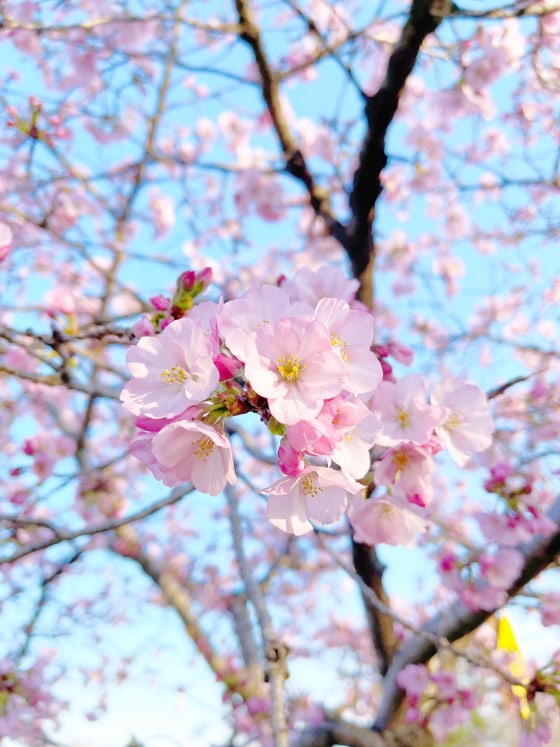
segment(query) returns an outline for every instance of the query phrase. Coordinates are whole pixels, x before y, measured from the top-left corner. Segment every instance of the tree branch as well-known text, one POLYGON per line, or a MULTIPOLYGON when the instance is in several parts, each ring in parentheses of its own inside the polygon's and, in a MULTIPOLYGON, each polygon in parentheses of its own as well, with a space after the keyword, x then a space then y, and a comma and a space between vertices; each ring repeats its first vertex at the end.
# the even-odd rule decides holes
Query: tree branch
MULTIPOLYGON (((403 694, 396 681, 397 675, 407 664, 427 663, 437 651, 436 641, 440 638, 452 642, 473 631, 494 614, 496 610, 473 610, 467 607, 462 602, 458 601, 427 622, 419 631, 428 635, 413 635, 397 652, 384 680, 384 689, 374 727, 381 732, 386 728, 403 698, 403 694)), ((517 548, 524 554, 525 560, 521 573, 508 591, 508 597, 512 598, 528 583, 551 564, 560 552, 560 497, 547 515, 557 524, 558 529, 554 534, 546 538, 539 538, 527 545, 517 548)))
POLYGON ((60 564, 47 575, 43 575, 40 584, 40 593, 33 612, 30 619, 24 627, 25 635, 25 639, 16 656, 16 660, 20 661, 27 655, 36 626, 42 613, 46 606, 48 600, 51 584, 81 557, 83 551, 80 549, 73 552, 69 558, 60 564))
POLYGON ((390 56, 384 80, 377 92, 366 99, 365 114, 367 122, 367 131, 362 144, 359 159, 359 165, 354 175, 352 191, 350 195, 351 220, 348 227, 345 247, 351 262, 354 276, 362 281, 362 300, 368 304, 368 298, 373 298, 373 279, 374 245, 372 231, 375 204, 382 191, 380 175, 387 162, 385 143, 388 128, 396 113, 400 96, 417 59, 422 44, 426 37, 435 30, 451 9, 451 0, 413 0, 408 16, 399 41, 390 56))
POLYGON ((286 171, 303 184, 309 196, 311 205, 316 215, 323 219, 330 234, 344 246, 346 239, 346 232, 343 226, 334 215, 329 191, 319 186, 315 181, 308 167, 304 156, 291 132, 282 107, 280 96, 280 76, 274 72, 266 52, 249 0, 235 0, 240 30, 240 37, 251 49, 260 75, 262 95, 271 118, 273 126, 279 141, 286 164, 286 171))
MULTIPOLYGON (((396 648, 393 620, 390 616, 382 613, 377 607, 372 604, 367 594, 361 589, 362 598, 365 606, 372 639, 377 657, 379 673, 383 675, 387 672, 396 648)), ((365 584, 386 607, 390 607, 390 601, 383 585, 383 577, 384 567, 378 558, 375 548, 352 541, 353 561, 356 572, 365 584)))
POLYGON ((527 17, 531 16, 538 17, 545 16, 556 12, 560 10, 560 2, 557 0, 527 0, 506 6, 483 11, 467 10, 459 7, 453 3, 450 15, 456 18, 491 19, 501 19, 519 17, 527 17))
MULTIPOLYGON (((139 511, 117 520, 109 520, 93 526, 86 527, 70 532, 50 526, 48 528, 56 535, 50 538, 22 548, 10 556, 0 560, 0 565, 12 563, 26 556, 64 542, 69 542, 84 536, 90 536, 115 530, 123 526, 143 519, 166 507, 176 503, 193 490, 191 484, 175 488, 170 495, 139 511)), ((29 519, 27 524, 36 524, 33 519, 29 519)), ((4 517, 6 521, 11 519, 4 517)))
POLYGON ((245 672, 233 671, 227 660, 217 654, 210 640, 199 624, 199 615, 192 609, 192 595, 187 585, 179 580, 172 571, 160 566, 157 562, 139 550, 140 542, 135 530, 129 526, 122 526, 116 532, 117 537, 134 550, 133 554, 125 556, 136 562, 158 587, 168 604, 173 607, 185 626, 185 630, 210 668, 220 679, 230 693, 236 693, 246 700, 260 693, 253 682, 245 676, 245 672))
POLYGON ((250 677, 256 682, 264 682, 264 676, 263 669, 257 645, 255 640, 254 631, 247 604, 247 598, 246 594, 237 594, 232 596, 229 602, 229 609, 231 614, 236 635, 239 641, 241 652, 243 658, 245 669, 250 673, 250 677))
POLYGON ((286 662, 288 654, 288 649, 276 636, 269 613, 259 587, 255 580, 244 550, 242 529, 238 506, 238 498, 233 488, 228 485, 224 490, 228 503, 234 549, 241 576, 246 590, 247 596, 254 608, 261 634, 265 657, 265 676, 270 685, 271 709, 271 723, 275 747, 289 747, 288 729, 285 702, 284 689, 287 672, 286 662))
POLYGON ((387 747, 384 737, 364 727, 336 720, 327 720, 304 731, 296 742, 295 747, 332 747, 340 744, 349 747, 387 747))
POLYGON ((349 747, 434 747, 433 737, 430 732, 415 724, 405 724, 394 732, 388 731, 381 735, 365 727, 352 724, 336 719, 324 721, 304 731, 293 747, 335 747, 340 744, 349 747))

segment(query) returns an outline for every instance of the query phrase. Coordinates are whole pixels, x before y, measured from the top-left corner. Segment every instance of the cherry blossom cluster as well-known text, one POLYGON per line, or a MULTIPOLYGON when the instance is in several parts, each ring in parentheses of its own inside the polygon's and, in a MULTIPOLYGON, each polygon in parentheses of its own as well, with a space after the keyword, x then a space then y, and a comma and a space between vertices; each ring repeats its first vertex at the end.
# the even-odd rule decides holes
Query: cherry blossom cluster
POLYGON ((0 659, 0 743, 4 738, 24 740, 27 745, 33 747, 45 744, 45 738, 40 726, 41 719, 51 718, 55 723, 62 704, 52 695, 52 683, 46 671, 50 663, 49 657, 40 657, 31 669, 23 670, 16 667, 13 661, 6 659, 0 659))
MULTIPOLYGON (((453 731, 469 722, 472 711, 480 705, 476 691, 459 683, 456 673, 443 669, 434 669, 422 664, 409 664, 397 674, 397 683, 406 692, 407 702, 406 720, 428 726, 439 743, 443 743, 453 731)), ((549 667, 534 673, 532 677, 523 677, 524 685, 507 685, 515 694, 515 707, 518 713, 521 728, 517 747, 542 747, 550 742, 552 734, 550 725, 557 706, 553 693, 557 692, 558 676, 558 661, 553 661, 549 667)), ((504 651, 497 651, 494 658, 504 664, 504 651)))
POLYGON ((13 106, 7 107, 7 113, 12 118, 7 121, 7 126, 13 129, 16 134, 13 140, 14 145, 19 145, 27 139, 34 141, 41 141, 53 148, 55 139, 60 140, 68 140, 71 136, 71 131, 63 124, 62 119, 58 114, 46 115, 43 111, 43 102, 35 96, 30 96, 28 100, 29 107, 27 112, 21 113, 13 106))
POLYGON ((478 704, 476 695, 472 689, 460 686, 454 672, 445 670, 430 671, 425 665, 409 664, 397 674, 398 685, 406 692, 408 709, 406 715, 406 721, 428 724, 438 742, 443 743, 452 732, 469 721, 472 711, 478 704))
MULTIPOLYGON (((267 515, 272 525, 299 536, 317 525, 335 523, 347 513, 359 543, 409 543, 426 525, 433 496, 434 456, 445 448, 459 466, 464 466, 472 454, 490 446, 493 425, 484 393, 475 385, 450 379, 436 383, 428 399, 426 382, 418 373, 397 380, 386 359, 389 355, 408 364, 412 355, 401 346, 374 347, 374 317, 355 298, 357 282, 344 279, 337 269, 328 267, 315 272, 301 270, 291 282, 283 277, 278 285, 255 286, 235 300, 193 303, 183 297, 182 316, 145 326, 146 333, 126 354, 131 377, 120 395, 124 405, 135 417, 140 436, 132 443, 132 453, 169 487, 189 480, 200 491, 215 496, 236 479, 227 419, 255 412, 278 439, 278 464, 283 477, 261 491, 267 496, 267 515), (378 497, 369 498, 375 485, 383 489, 378 497)), ((180 292, 198 294, 207 282, 193 277, 187 285, 180 279, 180 292)), ((152 301, 168 313, 167 300, 152 301)))

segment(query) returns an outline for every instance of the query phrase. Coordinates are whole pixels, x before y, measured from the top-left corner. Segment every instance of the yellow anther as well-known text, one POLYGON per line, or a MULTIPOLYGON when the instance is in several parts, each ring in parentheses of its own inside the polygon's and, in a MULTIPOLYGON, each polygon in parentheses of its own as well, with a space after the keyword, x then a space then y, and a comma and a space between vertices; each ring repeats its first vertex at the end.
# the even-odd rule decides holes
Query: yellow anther
POLYGON ((356 433, 357 429, 355 427, 354 429, 346 434, 345 433, 344 439, 345 443, 350 443, 353 439, 356 433))
POLYGON ((168 384, 184 384, 188 377, 187 373, 181 366, 176 365, 171 368, 162 371, 161 376, 162 381, 168 384))
POLYGON ((196 457, 204 462, 206 462, 212 453, 215 445, 211 438, 204 436, 196 441, 192 441, 192 445, 196 447, 193 452, 196 457))
POLYGON ((347 347, 347 342, 341 340, 340 335, 336 334, 331 336, 330 340, 333 348, 339 348, 340 355, 342 359, 345 363, 349 363, 349 357, 347 347))
POLYGON ((303 477, 301 483, 301 487, 303 494, 307 497, 314 498, 322 492, 322 488, 319 486, 316 472, 311 472, 303 477))
POLYGON ((278 372, 286 382, 290 382, 297 381, 302 370, 306 369, 306 366, 301 366, 299 362, 299 358, 296 358, 291 355, 289 356, 284 355, 277 360, 277 364, 278 372))
POLYGON ((407 427, 410 423, 410 417, 408 412, 402 408, 398 408, 397 413, 397 420, 403 429, 407 427))
POLYGON ((393 461, 396 467, 399 472, 403 470, 408 466, 409 462, 409 456, 406 451, 396 451, 392 456, 393 461))
POLYGON ((449 430, 453 430, 461 426, 462 421, 462 417, 460 413, 454 411, 447 419, 444 424, 444 427, 449 430))
POLYGON ((391 520, 396 514, 396 510, 394 506, 390 502, 383 501, 381 507, 381 512, 382 516, 386 518, 387 520, 391 520))

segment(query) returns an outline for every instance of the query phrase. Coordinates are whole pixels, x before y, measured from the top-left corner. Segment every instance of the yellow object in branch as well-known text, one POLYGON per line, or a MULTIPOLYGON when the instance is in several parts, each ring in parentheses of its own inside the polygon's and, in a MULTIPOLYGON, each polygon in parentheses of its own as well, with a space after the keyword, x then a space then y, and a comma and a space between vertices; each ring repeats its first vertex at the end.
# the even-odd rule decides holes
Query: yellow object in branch
MULTIPOLYGON (((511 624, 506 616, 502 614, 499 618, 497 624, 497 641, 496 646, 498 650, 503 650, 509 652, 511 656, 511 660, 508 666, 509 671, 514 678, 518 680, 523 680, 526 676, 526 668, 525 663, 513 631, 511 624)), ((530 709, 527 697, 527 691, 525 687, 521 685, 512 685, 511 688, 519 703, 519 709, 521 717, 526 720, 530 717, 530 709)))

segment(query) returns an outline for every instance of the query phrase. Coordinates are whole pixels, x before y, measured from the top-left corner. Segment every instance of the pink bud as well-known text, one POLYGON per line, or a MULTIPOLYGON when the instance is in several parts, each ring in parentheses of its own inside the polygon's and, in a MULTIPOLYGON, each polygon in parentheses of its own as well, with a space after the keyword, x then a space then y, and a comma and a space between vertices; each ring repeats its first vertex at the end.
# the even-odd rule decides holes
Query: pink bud
POLYGON ((184 271, 179 278, 178 285, 181 290, 192 291, 196 282, 196 275, 194 271, 184 271))
POLYGON ((390 342, 387 347, 389 355, 402 364, 408 366, 412 365, 414 354, 412 350, 406 346, 396 342, 390 342))
POLYGON ((422 497, 418 492, 413 494, 407 494, 406 498, 408 502, 414 505, 424 508, 426 507, 426 503, 422 497))
POLYGON ((240 373, 242 366, 241 362, 237 358, 224 355, 225 354, 218 354, 214 359, 214 363, 218 369, 220 376, 220 382, 235 377, 240 373))
POLYGON ((278 460, 279 466, 283 473, 290 476, 295 476, 301 473, 305 466, 305 462, 301 453, 296 451, 289 443, 286 438, 283 438, 278 450, 278 460))
POLYGON ((22 490, 13 494, 10 498, 10 502, 15 505, 21 505, 25 503, 28 497, 28 493, 22 490))
POLYGON ((204 267, 197 275, 197 280, 202 286, 201 290, 205 289, 212 281, 213 276, 213 272, 211 267, 204 267))
POLYGON ((33 456, 35 453, 35 448, 31 440, 30 439, 26 439, 24 443, 23 450, 24 453, 29 456, 33 456))
POLYGON ((447 553, 441 558, 439 566, 442 572, 448 572, 456 567, 456 557, 451 553, 447 553))
POLYGON ((162 295, 158 295, 150 298, 149 300, 152 305, 156 310, 161 311, 165 311, 169 309, 170 303, 169 299, 162 295))
POLYGON ((434 456, 444 449, 443 445, 439 437, 434 433, 430 437, 428 442, 424 446, 431 456, 434 456))
POLYGON ((372 345, 372 350, 378 357, 383 358, 388 356, 389 355, 389 351, 387 347, 383 345, 374 345, 373 347, 372 345))

